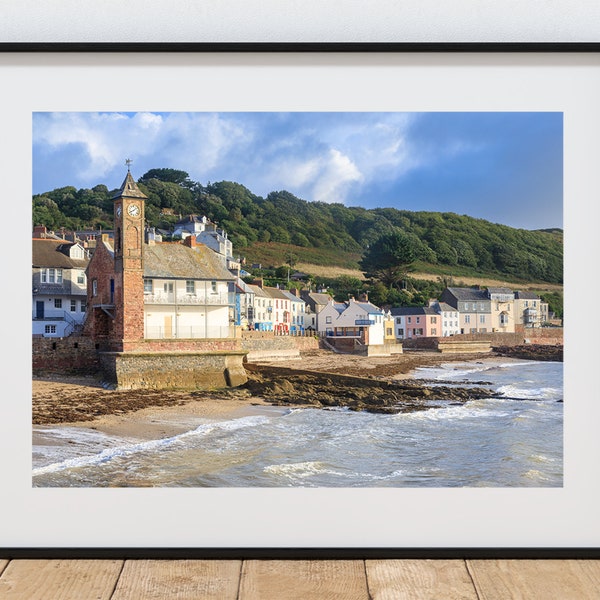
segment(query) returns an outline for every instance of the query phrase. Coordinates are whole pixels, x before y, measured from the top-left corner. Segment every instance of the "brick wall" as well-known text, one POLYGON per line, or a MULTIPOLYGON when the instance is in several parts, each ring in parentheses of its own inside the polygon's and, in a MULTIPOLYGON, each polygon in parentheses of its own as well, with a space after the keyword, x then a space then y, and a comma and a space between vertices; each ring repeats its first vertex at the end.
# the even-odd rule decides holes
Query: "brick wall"
POLYGON ((91 338, 83 336, 72 336, 65 338, 32 338, 32 368, 34 373, 95 374, 100 373, 101 365, 97 355, 96 344, 91 338))

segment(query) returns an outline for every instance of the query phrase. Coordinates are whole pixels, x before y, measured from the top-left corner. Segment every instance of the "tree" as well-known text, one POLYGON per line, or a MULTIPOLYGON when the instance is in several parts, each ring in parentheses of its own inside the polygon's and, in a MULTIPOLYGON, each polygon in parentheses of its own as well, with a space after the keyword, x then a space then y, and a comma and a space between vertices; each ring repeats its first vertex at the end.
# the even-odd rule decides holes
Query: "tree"
POLYGON ((154 168, 146 172, 139 180, 138 182, 147 183, 154 178, 163 182, 168 182, 182 185, 190 183, 189 180, 189 174, 185 171, 168 168, 154 168))
POLYGON ((367 277, 381 281, 390 289, 397 287, 411 269, 411 265, 415 259, 415 251, 413 242, 408 235, 398 230, 388 234, 385 234, 378 239, 366 250, 360 263, 361 268, 367 277))

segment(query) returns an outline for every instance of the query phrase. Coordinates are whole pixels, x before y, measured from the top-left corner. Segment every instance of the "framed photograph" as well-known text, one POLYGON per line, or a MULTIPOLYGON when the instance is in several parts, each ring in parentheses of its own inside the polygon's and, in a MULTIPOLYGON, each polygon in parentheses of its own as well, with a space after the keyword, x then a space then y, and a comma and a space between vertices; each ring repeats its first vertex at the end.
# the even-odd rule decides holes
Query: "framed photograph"
MULTIPOLYGON (((600 495, 598 422, 600 411, 594 375, 598 355, 593 314, 598 285, 594 267, 598 241, 600 58, 596 45, 516 46, 504 53, 496 46, 369 46, 338 46, 261 48, 205 47, 195 52, 44 52, 5 52, 0 57, 4 93, 0 150, 4 171, 8 278, 4 303, 7 327, 0 443, 5 484, 1 504, 5 516, 0 545, 10 556, 281 557, 599 556, 600 526, 595 514, 600 495), (209 214, 215 235, 247 249, 253 240, 295 252, 317 246, 306 228, 289 233, 288 223, 308 219, 311 204, 332 217, 327 227, 310 226, 341 253, 353 250, 343 218, 365 217, 353 229, 357 266, 371 274, 370 285, 329 304, 333 315, 371 303, 384 279, 364 255, 377 247, 379 233, 403 231, 419 251, 411 259, 438 266, 436 283, 445 289, 427 337, 411 322, 411 336, 435 338, 439 353, 457 340, 499 345, 489 334, 519 330, 518 309, 525 343, 551 337, 553 327, 525 327, 563 286, 566 323, 551 345, 564 347, 564 363, 510 356, 443 361, 408 374, 439 401, 411 410, 355 410, 329 388, 331 401, 297 407, 289 398, 313 388, 285 393, 284 369, 311 370, 298 354, 287 356, 272 380, 258 378, 241 392, 233 361, 223 381, 235 392, 236 411, 186 413, 186 406, 128 411, 109 398, 127 386, 142 397, 150 391, 126 378, 122 357, 134 352, 147 377, 155 376, 164 344, 146 342, 170 335, 189 360, 188 334, 175 329, 202 292, 186 273, 177 275, 188 303, 156 321, 151 314, 165 309, 158 295, 174 293, 160 268, 169 261, 152 248, 152 276, 137 265, 135 219, 174 224, 181 221, 179 198, 168 201, 170 185, 182 189, 209 214), (86 269, 85 309, 95 311, 94 349, 112 355, 116 380, 96 389, 66 394, 58 377, 32 390, 32 323, 58 295, 40 298, 34 281, 32 312, 28 311, 30 233, 71 201, 107 221, 86 269), (124 318, 119 346, 102 346, 103 326, 114 321, 120 295, 101 301, 103 260, 110 259, 141 281, 138 308, 130 296, 121 298, 121 308, 139 322, 146 351, 131 343, 130 317, 124 318), (509 265, 490 282, 475 288, 469 278, 486 256, 509 265), (493 246, 459 243, 467 218, 472 235, 499 236, 493 246), (412 214, 440 220, 444 235, 432 235, 412 214), (244 194, 237 212, 218 194, 244 194), (255 202, 259 205, 270 236, 260 238, 255 202), (468 398, 441 397, 442 389, 461 388, 468 398), (455 311, 458 325, 447 337, 441 331, 455 311), (100 412, 113 413, 110 427, 93 419, 100 412), (460 276, 444 268, 448 251, 460 276), (84 413, 88 424, 71 425, 84 413)), ((393 292, 418 311, 353 313, 352 332, 322 328, 333 361, 337 337, 360 336, 353 348, 365 345, 366 328, 389 319, 393 329, 434 312, 428 290, 399 284, 393 292)), ((336 370, 379 385, 381 378, 357 371, 375 360, 363 348, 357 364, 336 370)), ((219 276, 204 277, 205 314, 218 303, 219 276)), ((284 256, 281 289, 310 261, 284 256)), ((255 322, 236 325, 256 336, 249 352, 264 351, 255 322)), ((173 229, 169 242, 139 237, 140 243, 184 248, 173 229)), ((196 405, 210 392, 213 403, 230 402, 199 383, 196 405)), ((411 338, 402 357, 432 348, 411 338)), ((61 283, 50 266, 39 278, 40 285, 61 283)), ((52 350, 62 348, 45 329, 37 337, 52 350)), ((260 323, 277 323, 272 313, 260 323)))

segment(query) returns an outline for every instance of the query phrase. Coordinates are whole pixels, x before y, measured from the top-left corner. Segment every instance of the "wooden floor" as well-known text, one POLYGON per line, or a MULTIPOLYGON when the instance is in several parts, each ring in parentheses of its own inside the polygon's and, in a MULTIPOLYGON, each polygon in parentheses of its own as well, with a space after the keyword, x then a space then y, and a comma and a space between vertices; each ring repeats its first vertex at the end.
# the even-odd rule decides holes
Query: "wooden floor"
POLYGON ((330 560, 90 560, 0 559, 0 599, 5 600, 103 600, 190 599, 247 600, 267 599, 402 600, 418 599, 431 600, 519 600, 600 600, 600 561, 589 560, 330 560))

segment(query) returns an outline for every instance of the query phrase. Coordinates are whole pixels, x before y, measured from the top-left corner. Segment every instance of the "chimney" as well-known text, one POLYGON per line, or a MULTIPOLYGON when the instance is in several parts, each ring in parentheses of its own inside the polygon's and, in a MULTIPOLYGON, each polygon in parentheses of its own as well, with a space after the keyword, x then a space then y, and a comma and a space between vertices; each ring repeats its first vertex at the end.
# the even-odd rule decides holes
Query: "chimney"
POLYGON ((359 295, 359 301, 363 302, 367 302, 369 301, 368 296, 368 292, 365 292, 359 295))
POLYGON ((298 297, 300 296, 299 291, 297 288, 292 288, 294 289, 289 290, 294 296, 298 297))
POLYGON ((264 285, 264 279, 262 278, 257 278, 259 279, 255 279, 252 281, 252 285, 255 285, 261 288, 262 289, 264 285))
POLYGON ((187 247, 191 248, 195 248, 196 246, 196 239, 195 235, 189 235, 183 240, 183 244, 187 247))
POLYGON ((109 234, 104 233, 102 234, 101 235, 101 241, 104 242, 108 242, 110 241, 110 237, 109 234))
POLYGON ((47 233, 47 229, 46 226, 35 226, 33 232, 33 237, 38 238, 45 238, 47 233))

